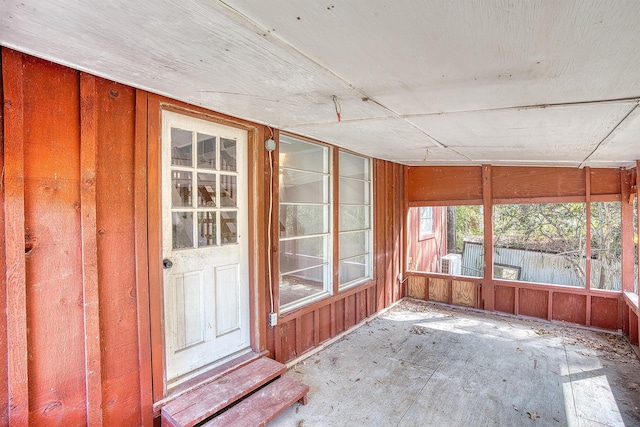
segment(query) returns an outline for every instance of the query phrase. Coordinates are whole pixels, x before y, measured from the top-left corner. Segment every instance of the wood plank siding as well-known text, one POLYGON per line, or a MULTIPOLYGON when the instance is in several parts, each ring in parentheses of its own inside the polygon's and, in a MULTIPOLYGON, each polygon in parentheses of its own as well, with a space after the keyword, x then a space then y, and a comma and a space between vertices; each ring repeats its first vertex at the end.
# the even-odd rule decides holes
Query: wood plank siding
MULTIPOLYGON (((268 240, 269 158, 263 144, 277 130, 189 105, 7 49, 2 48, 0 97, 4 100, 0 115, 0 162, 3 168, 0 219, 0 258, 5 259, 6 273, 1 278, 0 305, 5 313, 0 323, 0 425, 153 425, 153 404, 167 396, 163 373, 162 284, 160 225, 160 112, 167 109, 247 129, 249 146, 251 346, 254 351, 267 350, 271 357, 286 363, 356 325, 403 296, 402 276, 404 211, 404 166, 374 159, 374 280, 281 315, 277 327, 269 327, 266 320, 271 309, 268 282, 268 252, 277 248, 277 236, 268 240)), ((277 296, 277 256, 271 267, 277 296)), ((274 203, 276 215, 278 184, 274 183, 274 203)), ((277 230, 277 216, 271 229, 277 230)))

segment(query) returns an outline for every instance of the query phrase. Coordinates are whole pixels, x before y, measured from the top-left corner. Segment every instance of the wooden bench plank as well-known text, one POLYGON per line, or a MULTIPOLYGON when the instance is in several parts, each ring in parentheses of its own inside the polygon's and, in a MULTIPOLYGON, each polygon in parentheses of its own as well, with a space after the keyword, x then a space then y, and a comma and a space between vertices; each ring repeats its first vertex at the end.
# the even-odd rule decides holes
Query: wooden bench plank
POLYGON ((190 427, 207 418, 277 377, 286 371, 286 366, 269 358, 261 358, 247 365, 197 389, 184 395, 161 408, 162 426, 185 427, 190 427))
POLYGON ((203 427, 230 427, 263 426, 296 402, 301 400, 301 403, 306 404, 306 396, 309 390, 309 387, 287 377, 282 377, 258 391, 219 416, 203 424, 203 427))

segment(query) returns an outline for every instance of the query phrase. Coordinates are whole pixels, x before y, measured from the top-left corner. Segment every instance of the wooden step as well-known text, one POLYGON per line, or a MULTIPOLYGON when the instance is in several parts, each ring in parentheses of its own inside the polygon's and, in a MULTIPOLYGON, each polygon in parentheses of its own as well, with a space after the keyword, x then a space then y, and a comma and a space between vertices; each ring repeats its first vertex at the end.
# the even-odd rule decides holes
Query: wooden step
POLYGON ((161 408, 171 402, 180 398, 184 395, 192 392, 198 388, 215 381, 219 378, 232 372, 256 360, 269 355, 268 351, 257 352, 249 351, 226 362, 202 374, 182 383, 169 391, 170 395, 166 398, 154 403, 153 408, 154 418, 161 416, 161 408))
POLYGON ((250 426, 254 427, 263 426, 296 402, 300 401, 302 404, 306 404, 309 387, 287 377, 281 377, 256 392, 220 415, 205 423, 201 426, 212 427, 246 427, 250 426))
POLYGON ((162 426, 185 427, 191 427, 211 416, 284 373, 286 369, 285 365, 267 358, 261 358, 257 360, 194 390, 183 395, 178 399, 174 400, 162 407, 161 412, 162 426))

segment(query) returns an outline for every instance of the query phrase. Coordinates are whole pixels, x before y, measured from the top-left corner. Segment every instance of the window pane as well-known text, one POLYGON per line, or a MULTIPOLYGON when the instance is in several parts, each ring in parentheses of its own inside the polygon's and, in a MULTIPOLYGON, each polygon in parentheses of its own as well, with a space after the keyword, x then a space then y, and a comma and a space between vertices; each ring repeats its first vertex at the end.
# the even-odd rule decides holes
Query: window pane
POLYGON ((186 166, 193 167, 192 158, 192 133, 193 132, 177 128, 171 128, 171 165, 186 166))
POLYGON ((284 135, 280 135, 279 178, 279 223, 280 245, 279 257, 280 269, 280 306, 285 309, 306 302, 315 296, 329 294, 332 279, 331 252, 332 243, 331 230, 332 209, 330 199, 329 151, 327 147, 284 135))
POLYGON ((328 262, 327 240, 327 236, 318 236, 320 237, 305 238, 283 241, 280 242, 280 273, 285 273, 320 265, 328 262))
POLYGON ((172 170, 172 207, 192 207, 192 173, 190 172, 172 170))
POLYGON ((220 213, 221 221, 220 225, 221 235, 221 244, 227 244, 236 243, 238 238, 237 233, 237 212, 233 211, 221 211, 220 213))
POLYGON ((220 203, 222 207, 237 207, 237 176, 225 175, 220 174, 220 203))
POLYGON ((592 289, 621 290, 621 211, 620 202, 600 202, 591 204, 591 272, 590 285, 592 289))
POLYGON ((370 206, 359 206, 341 205, 339 214, 340 228, 341 231, 359 230, 370 228, 370 206))
POLYGON ((205 168, 216 169, 216 137, 214 136, 198 133, 197 136, 198 149, 197 160, 197 168, 205 168))
POLYGON ((308 235, 328 233, 329 231, 328 206, 324 205, 294 205, 280 204, 280 238, 292 237, 296 237, 308 235))
POLYGON ((237 171, 237 164, 236 141, 231 139, 220 138, 220 170, 225 171, 237 171))
POLYGON ((339 160, 339 172, 340 176, 365 180, 369 181, 369 160, 365 158, 340 151, 339 160))
POLYGON ((172 212, 172 235, 173 249, 190 248, 194 248, 193 231, 193 212, 172 212))
POLYGON ((282 170, 280 176, 281 181, 280 194, 280 201, 284 203, 312 203, 317 204, 328 203, 328 176, 320 174, 289 170, 282 170))
POLYGON ((289 305, 303 299, 326 293, 324 284, 327 280, 327 266, 316 267, 293 273, 280 276, 280 302, 281 306, 289 305))
POLYGON ((322 173, 329 173, 329 165, 328 147, 308 142, 285 135, 280 135, 280 150, 279 159, 280 167, 285 168, 290 168, 322 173))
POLYGON ((586 255, 586 211, 584 203, 565 203, 563 204, 542 204, 498 205, 494 206, 494 263, 520 269, 520 281, 585 287, 586 255))
POLYGON ((482 277, 484 273, 484 246, 483 213, 482 206, 442 206, 415 208, 409 208, 409 226, 407 242, 407 263, 410 270, 476 277, 482 277), (429 237, 424 239, 424 230, 430 230, 429 237), (434 218, 438 218, 439 225, 435 227, 434 218))
POLYGON ((340 203, 355 204, 369 204, 369 183, 370 182, 345 178, 340 178, 339 189, 340 199, 340 203))
POLYGON ((198 246, 209 246, 216 245, 216 212, 198 212, 198 246))
POLYGON ((339 258, 343 259, 368 253, 370 248, 369 241, 370 232, 368 231, 354 232, 340 233, 339 240, 339 258))
POLYGON ((339 264, 339 281, 340 285, 366 278, 369 269, 367 264, 369 259, 369 256, 358 256, 360 257, 350 258, 345 260, 341 260, 339 264))
POLYGON ((434 232, 433 219, 433 213, 434 207, 420 207, 420 233, 422 237, 427 234, 431 234, 434 232))
POLYGON ((197 173, 198 183, 198 207, 216 207, 216 174, 209 174, 197 173))

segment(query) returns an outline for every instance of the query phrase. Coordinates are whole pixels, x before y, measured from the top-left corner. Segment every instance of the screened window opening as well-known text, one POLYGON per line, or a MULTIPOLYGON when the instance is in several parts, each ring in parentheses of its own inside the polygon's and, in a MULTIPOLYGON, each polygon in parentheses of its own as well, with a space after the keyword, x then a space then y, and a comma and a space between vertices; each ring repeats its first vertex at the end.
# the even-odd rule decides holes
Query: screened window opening
POLYGON ((328 147, 282 134, 280 138, 279 169, 279 235, 280 309, 285 311, 329 294, 332 287, 332 256, 330 162, 330 152, 328 147))
POLYGON ((415 271, 437 273, 459 276, 482 277, 484 273, 484 237, 483 208, 479 205, 441 206, 419 207, 409 209, 409 227, 407 247, 408 260, 408 269, 415 271))
MULTIPOLYGON (((584 287, 586 282, 586 212, 585 203, 549 203, 547 204, 513 204, 495 205, 493 221, 494 235, 494 265, 507 265, 520 270, 519 278, 512 277, 508 280, 517 280, 529 282, 584 287)), ((505 270, 494 267, 494 278, 503 278, 499 275, 505 270)))
POLYGON ((371 165, 369 159, 340 151, 339 157, 339 287, 343 288, 361 283, 372 278, 372 250, 371 165))
POLYGON ((590 287, 595 289, 614 290, 618 291, 622 289, 621 279, 622 265, 621 207, 620 202, 593 202, 590 206, 591 228, 591 270, 590 287))

